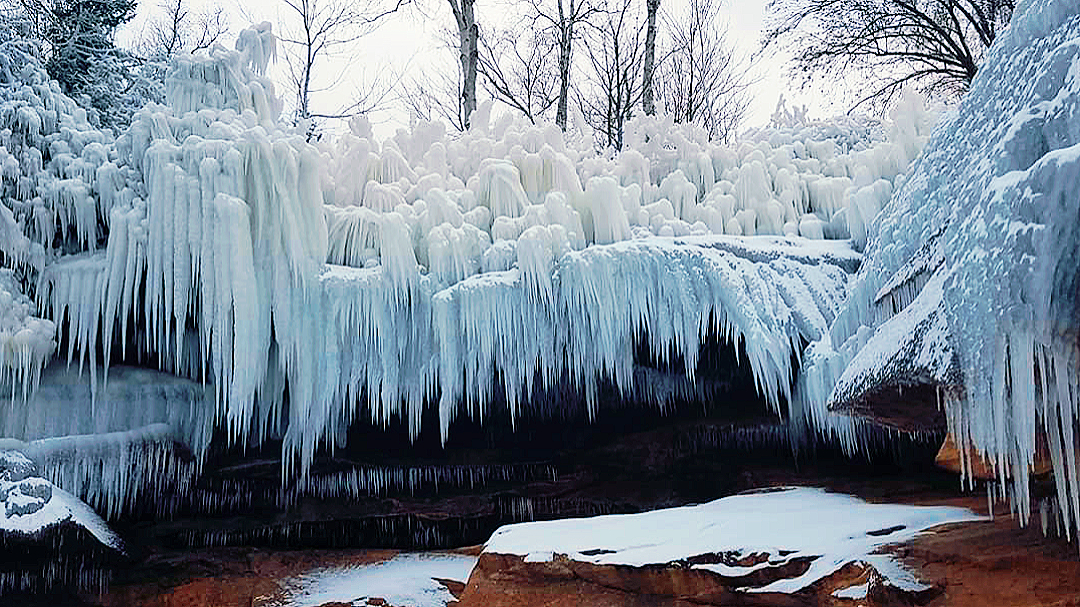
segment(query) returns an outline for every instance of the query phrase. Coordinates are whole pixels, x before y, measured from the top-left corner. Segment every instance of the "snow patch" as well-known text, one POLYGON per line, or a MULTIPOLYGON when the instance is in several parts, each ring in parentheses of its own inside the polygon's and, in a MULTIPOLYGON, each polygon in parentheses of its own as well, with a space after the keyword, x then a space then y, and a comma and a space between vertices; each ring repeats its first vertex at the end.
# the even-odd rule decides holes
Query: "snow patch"
POLYGON ((391 605, 408 605, 412 607, 444 607, 455 598, 450 592, 433 578, 449 579, 466 582, 476 562, 476 557, 438 553, 401 553, 386 562, 314 572, 286 581, 289 588, 285 605, 289 607, 313 607, 332 602, 365 605, 370 598, 381 598, 391 605))

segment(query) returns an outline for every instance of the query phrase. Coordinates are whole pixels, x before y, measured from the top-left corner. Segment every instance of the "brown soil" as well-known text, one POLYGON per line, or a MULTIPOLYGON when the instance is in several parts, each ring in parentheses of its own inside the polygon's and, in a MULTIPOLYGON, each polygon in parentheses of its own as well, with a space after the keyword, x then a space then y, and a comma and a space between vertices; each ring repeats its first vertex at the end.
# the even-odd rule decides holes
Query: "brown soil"
POLYGON ((288 551, 266 551, 255 549, 206 549, 186 552, 168 552, 152 555, 137 567, 138 573, 128 580, 114 584, 106 594, 98 597, 86 597, 87 602, 104 607, 273 607, 282 604, 284 585, 289 578, 314 570, 376 563, 391 559, 397 552, 389 550, 324 551, 320 550, 288 551))

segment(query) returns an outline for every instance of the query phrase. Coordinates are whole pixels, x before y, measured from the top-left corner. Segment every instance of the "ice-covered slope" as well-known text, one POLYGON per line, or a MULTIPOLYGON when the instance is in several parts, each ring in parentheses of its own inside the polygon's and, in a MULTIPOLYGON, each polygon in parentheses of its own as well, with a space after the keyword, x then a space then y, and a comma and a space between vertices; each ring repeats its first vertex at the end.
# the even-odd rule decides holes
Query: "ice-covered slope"
MULTIPOLYGON (((1080 4, 1073 0, 1029 0, 1018 7, 1012 25, 997 38, 960 108, 939 125, 910 177, 874 224, 852 297, 831 330, 830 338, 810 347, 801 392, 805 413, 829 427, 825 404, 858 398, 882 385, 927 382, 943 386, 942 399, 950 429, 962 447, 982 453, 1015 492, 1023 520, 1029 516, 1028 481, 1037 443, 1045 441, 1050 451, 1065 528, 1074 527, 1080 516, 1077 452, 1080 448, 1080 265, 1080 34, 1080 4)), ((850 426, 836 425, 833 430, 849 434, 850 426)))

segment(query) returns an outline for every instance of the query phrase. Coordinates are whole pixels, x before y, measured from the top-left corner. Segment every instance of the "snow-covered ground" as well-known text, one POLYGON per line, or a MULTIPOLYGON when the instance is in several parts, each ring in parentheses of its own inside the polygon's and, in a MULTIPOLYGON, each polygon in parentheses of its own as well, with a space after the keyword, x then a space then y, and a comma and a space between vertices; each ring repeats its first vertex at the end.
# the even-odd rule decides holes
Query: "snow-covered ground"
POLYGON ((286 581, 287 589, 284 607, 315 607, 332 601, 365 606, 370 598, 383 598, 388 604, 415 607, 444 607, 454 598, 446 588, 433 578, 438 578, 466 582, 477 559, 469 556, 447 553, 401 553, 389 560, 379 563, 312 572, 286 581))
POLYGON ((903 589, 919 589, 922 585, 894 557, 881 550, 884 546, 906 542, 920 533, 939 525, 982 520, 979 516, 964 508, 871 504, 857 498, 813 488, 789 488, 731 496, 704 504, 635 514, 513 524, 498 529, 484 547, 484 552, 519 555, 527 562, 549 561, 558 553, 578 561, 604 565, 663 565, 692 557, 714 555, 716 562, 690 565, 732 579, 799 560, 810 559, 810 565, 803 573, 759 586, 746 582, 739 589, 748 592, 796 592, 850 563, 863 562, 877 570, 888 583, 903 589), (740 559, 763 554, 768 557, 752 565, 739 565, 740 559))

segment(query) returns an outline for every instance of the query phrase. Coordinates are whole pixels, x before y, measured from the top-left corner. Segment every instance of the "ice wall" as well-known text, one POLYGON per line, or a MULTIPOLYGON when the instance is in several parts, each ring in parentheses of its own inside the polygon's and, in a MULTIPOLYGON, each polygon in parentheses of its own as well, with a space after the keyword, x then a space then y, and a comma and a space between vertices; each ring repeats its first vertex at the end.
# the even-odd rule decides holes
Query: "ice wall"
MULTIPOLYGON (((55 198, 57 236, 25 216, 27 192, 3 200, 15 219, 1 225, 24 236, 27 251, 44 240, 37 257, 4 253, 4 264, 22 267, 13 289, 32 292, 39 314, 57 324, 62 357, 88 374, 90 413, 79 429, 43 428, 34 421, 52 406, 47 398, 5 417, 6 430, 22 440, 52 440, 68 432, 107 433, 102 443, 171 467, 168 457, 141 445, 178 440, 201 456, 215 427, 243 446, 282 438, 287 472, 305 474, 318 449, 339 447, 348 425, 363 418, 380 425, 401 417, 416 436, 425 407, 438 406, 443 439, 457 414, 484 418, 493 402, 506 403, 515 422, 530 398, 560 384, 583 392, 593 415, 599 387, 608 381, 622 394, 665 404, 681 388, 659 387, 634 368, 634 355, 642 346, 654 360, 676 362, 692 388, 701 342, 719 340, 746 351, 759 390, 776 409, 788 398, 802 342, 820 339, 836 316, 860 256, 847 244, 814 241, 852 238, 861 249, 868 222, 901 183, 936 114, 908 98, 890 121, 787 122, 749 134, 737 147, 718 146, 694 128, 651 117, 630 124, 627 152, 595 152, 588 136, 482 112, 468 133, 449 135, 441 125, 422 123, 379 143, 362 117, 342 137, 314 142, 279 118, 281 106, 263 73, 274 52, 274 40, 267 23, 244 31, 234 52, 218 47, 176 60, 168 74, 166 104, 144 107, 123 134, 81 132, 78 110, 42 159, 65 185, 34 185, 38 193, 68 188, 55 198), (181 391, 144 410, 133 399, 109 397, 117 360, 136 361, 206 385, 212 405, 181 391), (79 142, 79 158, 63 155, 79 142)), ((108 513, 138 491, 116 490, 109 475, 100 485, 80 485, 108 513)), ((89 460, 60 458, 55 478, 77 479, 112 460, 95 456, 89 460)), ((33 318, 29 306, 17 318, 33 318)))
MULTIPOLYGON (((831 328, 830 337, 811 347, 800 390, 804 413, 829 428, 827 402, 855 398, 881 382, 927 381, 943 386, 942 398, 950 429, 967 457, 970 448, 994 464, 1003 487, 1011 487, 1022 521, 1030 515, 1029 474, 1038 443, 1045 442, 1050 451, 1064 528, 1075 528, 1080 512, 1077 456, 1080 451, 1080 372, 1080 296, 1078 271, 1080 199, 1080 5, 1074 0, 1031 0, 1018 8, 1011 27, 998 37, 959 109, 939 125, 913 172, 871 228, 864 266, 860 270, 850 301, 831 328)), ((850 425, 832 428, 855 443, 850 425)))

